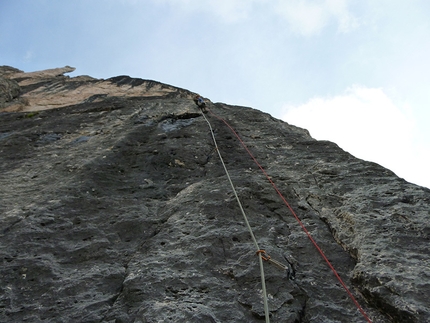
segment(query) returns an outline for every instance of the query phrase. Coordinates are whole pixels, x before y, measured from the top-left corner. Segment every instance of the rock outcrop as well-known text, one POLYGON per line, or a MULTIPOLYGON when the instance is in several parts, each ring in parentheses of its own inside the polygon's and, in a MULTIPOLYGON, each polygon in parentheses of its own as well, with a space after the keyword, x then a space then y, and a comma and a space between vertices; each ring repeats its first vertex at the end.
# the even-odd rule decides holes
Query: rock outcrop
POLYGON ((3 68, 0 73, 0 109, 4 108, 6 104, 7 103, 11 101, 12 101, 19 96, 20 92, 20 87, 17 82, 9 78, 8 75, 15 72, 19 70, 17 70, 12 68, 3 67, 3 68))
POLYGON ((9 85, 4 86, 0 78, 0 101, 2 97, 9 97, 8 104, 0 103, 0 108, 7 112, 26 111, 37 111, 68 106, 84 103, 99 102, 111 97, 149 97, 168 96, 169 94, 186 96, 187 91, 171 86, 157 82, 121 76, 114 77, 107 80, 101 80, 93 78, 89 76, 80 76, 71 78, 63 74, 73 72, 75 68, 68 66, 61 68, 57 68, 34 72, 26 73, 16 69, 8 67, 0 67, 0 73, 9 85), (19 85, 23 92, 18 100, 10 101, 18 95, 13 85, 19 85))
MULTIPOLYGON (((160 83, 123 76, 100 80, 85 76, 69 78, 63 75, 73 69, 68 67, 27 74, 9 67, 0 67, 0 221, 1 225, 0 322, 263 322, 264 318, 258 262, 256 252, 217 154, 206 122, 192 100, 193 92, 160 83)), ((357 159, 331 142, 314 140, 305 130, 281 121, 254 109, 208 102, 209 109, 229 122, 271 177, 373 322, 428 322, 430 318, 430 265, 429 244, 430 190, 409 183, 377 164, 357 159)), ((221 152, 258 241, 271 257, 287 265, 288 272, 265 262, 265 271, 272 322, 366 322, 363 317, 282 201, 227 126, 209 112, 207 116, 212 125, 221 152)))

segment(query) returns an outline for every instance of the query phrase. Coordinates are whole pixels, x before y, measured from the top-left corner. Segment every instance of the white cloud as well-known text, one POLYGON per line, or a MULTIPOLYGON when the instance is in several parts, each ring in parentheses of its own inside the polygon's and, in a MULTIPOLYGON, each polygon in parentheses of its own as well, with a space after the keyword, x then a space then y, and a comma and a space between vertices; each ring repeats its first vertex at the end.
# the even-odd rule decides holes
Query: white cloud
POLYGON ((248 18, 252 5, 256 1, 244 0, 209 0, 208 3, 208 9, 224 19, 225 21, 230 22, 234 22, 242 20, 248 18))
POLYGON ((403 107, 398 107, 380 88, 368 88, 360 86, 353 86, 342 95, 330 98, 313 98, 303 105, 297 106, 288 105, 284 107, 285 112, 281 118, 287 122, 308 129, 313 137, 319 140, 329 140, 336 143, 345 150, 359 158, 376 162, 390 169, 406 180, 426 186, 430 186, 430 177, 425 167, 430 163, 430 150, 426 147, 421 146, 414 142, 416 138, 415 122, 403 107))
POLYGON ((23 62, 27 63, 32 61, 33 55, 33 51, 29 50, 28 50, 24 56, 23 58, 23 62))
MULTIPOLYGON (((253 7, 253 4, 257 2, 264 2, 266 0, 152 0, 156 3, 166 3, 176 7, 178 9, 190 12, 194 11, 199 12, 206 12, 214 15, 218 17, 223 21, 227 23, 234 23, 248 18, 249 14, 253 7)), ((204 21, 200 22, 204 24, 204 21)), ((198 16, 196 18, 198 21, 198 16)))
POLYGON ((226 23, 237 23, 248 19, 252 19, 253 15, 272 15, 273 13, 285 19, 288 23, 293 32, 306 36, 317 34, 333 20, 338 24, 338 31, 343 33, 348 32, 358 26, 357 20, 350 12, 347 5, 350 0, 291 0, 287 1, 283 0, 152 0, 158 4, 169 4, 179 10, 190 12, 203 12, 211 14, 219 18, 226 23))
POLYGON ((331 20, 335 20, 338 25, 338 32, 345 33, 357 27, 358 26, 357 19, 352 16, 347 7, 348 0, 300 0, 286 1, 278 0, 278 1, 275 7, 276 13, 286 19, 293 31, 304 36, 309 36, 320 33, 322 29, 329 24, 331 20))

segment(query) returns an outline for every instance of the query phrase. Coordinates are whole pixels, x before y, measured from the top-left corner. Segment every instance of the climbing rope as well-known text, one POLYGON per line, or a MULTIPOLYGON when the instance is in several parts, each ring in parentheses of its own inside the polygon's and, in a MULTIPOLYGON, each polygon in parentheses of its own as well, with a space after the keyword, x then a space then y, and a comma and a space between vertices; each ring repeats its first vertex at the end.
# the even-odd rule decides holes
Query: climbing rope
POLYGON ((208 125, 211 133, 215 148, 218 153, 219 157, 224 169, 229 182, 231 186, 247 227, 249 231, 254 244, 257 250, 259 261, 261 277, 262 290, 263 296, 263 300, 265 316, 266 323, 270 323, 267 293, 266 289, 264 272, 263 259, 266 260, 271 259, 265 255, 265 251, 260 249, 257 241, 248 220, 239 198, 228 171, 226 167, 221 154, 218 148, 217 142, 211 125, 209 121, 206 117, 202 111, 202 114, 208 125))
MULTIPOLYGON (((347 293, 353 302, 366 320, 367 322, 372 323, 372 322, 366 313, 355 298, 333 266, 311 235, 283 195, 277 187, 271 178, 257 160, 237 133, 229 124, 226 120, 218 116, 209 109, 208 109, 211 114, 212 115, 224 123, 233 133, 250 156, 266 177, 270 183, 294 217, 310 240, 325 261, 347 293)), ((260 260, 263 256, 265 250, 260 250, 256 252, 260 255, 260 260)))

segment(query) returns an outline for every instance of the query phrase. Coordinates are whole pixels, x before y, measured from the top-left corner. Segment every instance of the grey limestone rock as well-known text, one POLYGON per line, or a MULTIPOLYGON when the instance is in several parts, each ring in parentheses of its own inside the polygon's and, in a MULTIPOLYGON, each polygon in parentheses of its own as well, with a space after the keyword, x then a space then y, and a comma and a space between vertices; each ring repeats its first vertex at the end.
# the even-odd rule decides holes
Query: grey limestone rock
MULTIPOLYGON (((66 79, 57 72, 39 82, 33 82, 30 76, 16 79, 24 96, 57 90, 59 79, 69 86, 70 96, 74 93, 73 82, 82 89, 91 87, 91 93, 74 103, 60 108, 44 109, 40 100, 36 109, 22 112, 0 112, 0 256, 0 322, 264 322, 258 257, 219 159, 207 123, 193 101, 192 92, 156 82, 122 77, 102 81, 86 77, 66 79), (97 91, 97 85, 116 87, 114 92, 97 91), (137 87, 140 92, 130 92, 130 87, 137 87)), ((430 267, 429 244, 430 190, 409 183, 377 164, 357 159, 331 142, 314 140, 305 130, 281 121, 254 109, 208 102, 209 111, 206 115, 212 126, 222 155, 259 244, 274 259, 286 265, 288 271, 264 262, 271 322, 366 322, 363 317, 282 200, 228 127, 211 112, 225 119, 233 127, 279 189, 373 322, 428 322, 430 318, 430 267)))
POLYGON ((17 82, 8 78, 2 76, 1 69, 0 71, 0 110, 4 107, 7 102, 9 102, 18 97, 21 91, 20 87, 17 82))

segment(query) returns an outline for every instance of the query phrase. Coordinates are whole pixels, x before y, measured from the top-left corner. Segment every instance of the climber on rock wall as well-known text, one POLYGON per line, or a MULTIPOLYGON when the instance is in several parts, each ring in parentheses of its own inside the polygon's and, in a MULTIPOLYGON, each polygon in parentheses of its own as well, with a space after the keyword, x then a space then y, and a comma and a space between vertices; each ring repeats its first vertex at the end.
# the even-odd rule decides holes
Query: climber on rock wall
POLYGON ((206 108, 206 104, 204 100, 201 96, 197 94, 194 98, 194 101, 199 108, 201 108, 202 112, 207 112, 206 108))

